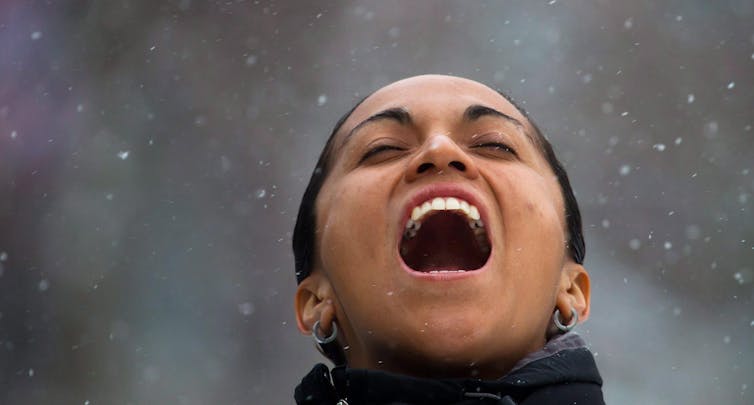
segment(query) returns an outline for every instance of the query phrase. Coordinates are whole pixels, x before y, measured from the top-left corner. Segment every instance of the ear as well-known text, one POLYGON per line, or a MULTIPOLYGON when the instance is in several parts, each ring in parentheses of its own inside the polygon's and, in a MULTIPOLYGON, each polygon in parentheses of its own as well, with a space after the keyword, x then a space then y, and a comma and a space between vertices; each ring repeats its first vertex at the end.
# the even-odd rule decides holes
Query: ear
POLYGON ((561 273, 561 277, 559 289, 556 300, 556 305, 564 319, 570 322, 571 314, 571 308, 575 309, 578 314, 579 322, 588 319, 590 308, 590 278, 586 270, 583 266, 572 261, 568 261, 565 265, 561 273))
POLYGON ((331 326, 335 318, 335 306, 333 302, 333 291, 329 281, 320 271, 314 271, 300 283, 295 295, 295 308, 298 328, 302 334, 311 334, 316 321, 320 321, 320 333, 326 336, 331 333, 331 326))

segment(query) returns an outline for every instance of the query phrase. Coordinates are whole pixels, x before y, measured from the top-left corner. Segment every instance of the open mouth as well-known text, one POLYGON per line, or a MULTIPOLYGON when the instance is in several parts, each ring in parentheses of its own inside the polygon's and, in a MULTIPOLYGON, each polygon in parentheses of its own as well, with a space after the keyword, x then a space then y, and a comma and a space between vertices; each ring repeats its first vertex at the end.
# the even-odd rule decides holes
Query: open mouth
POLYGON ((464 272, 477 270, 484 266, 490 256, 491 246, 487 231, 481 219, 478 208, 459 198, 451 197, 446 198, 436 197, 413 208, 410 219, 406 223, 400 246, 400 255, 406 265, 414 271, 425 273, 441 273, 464 272))

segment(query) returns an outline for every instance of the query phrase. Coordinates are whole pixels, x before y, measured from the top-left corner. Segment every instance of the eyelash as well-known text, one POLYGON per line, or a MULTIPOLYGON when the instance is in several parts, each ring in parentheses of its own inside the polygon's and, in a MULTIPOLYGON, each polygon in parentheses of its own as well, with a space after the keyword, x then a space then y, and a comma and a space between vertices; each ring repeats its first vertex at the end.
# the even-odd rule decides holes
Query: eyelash
POLYGON ((474 148, 493 148, 497 151, 502 151, 510 153, 517 156, 516 151, 512 148, 505 144, 497 142, 488 142, 486 143, 478 144, 471 147, 474 148))
MULTIPOLYGON (((358 163, 361 163, 374 156, 382 152, 388 151, 389 150, 402 151, 405 149, 395 146, 386 144, 384 145, 379 145, 367 151, 362 157, 358 163)), ((513 155, 517 156, 516 151, 507 145, 502 143, 496 142, 487 142, 472 146, 472 148, 492 148, 496 151, 501 151, 513 154, 513 155)))
POLYGON ((373 156, 385 151, 391 150, 402 151, 403 149, 399 147, 391 145, 380 145, 373 148, 366 152, 361 158, 360 163, 363 162, 373 156))

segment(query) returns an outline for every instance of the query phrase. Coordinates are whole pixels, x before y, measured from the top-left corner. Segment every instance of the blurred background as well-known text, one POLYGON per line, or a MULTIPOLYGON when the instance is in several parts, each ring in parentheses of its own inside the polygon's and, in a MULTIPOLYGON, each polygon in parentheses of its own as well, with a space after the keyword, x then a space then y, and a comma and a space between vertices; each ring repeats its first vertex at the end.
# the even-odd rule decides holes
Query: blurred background
POLYGON ((320 150, 335 121, 361 97, 394 80, 421 73, 450 73, 475 79, 508 92, 527 109, 553 143, 571 178, 583 211, 587 241, 587 266, 593 278, 593 315, 580 329, 597 355, 609 404, 753 404, 754 394, 754 1, 644 1, 572 0, 508 1, 169 1, 4 1, 0 5, 0 404, 292 403, 292 389, 319 357, 310 339, 297 332, 292 306, 295 284, 290 238, 299 201, 320 150))

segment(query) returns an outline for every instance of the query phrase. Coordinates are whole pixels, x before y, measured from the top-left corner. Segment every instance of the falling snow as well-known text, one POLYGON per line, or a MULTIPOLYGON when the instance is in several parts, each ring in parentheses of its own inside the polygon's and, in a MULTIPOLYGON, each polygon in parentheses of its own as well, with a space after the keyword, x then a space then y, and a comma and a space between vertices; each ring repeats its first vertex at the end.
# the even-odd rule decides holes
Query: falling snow
POLYGON ((119 151, 116 156, 122 160, 125 160, 129 158, 130 152, 130 151, 125 150, 127 151, 119 151))
POLYGON ((255 307, 253 303, 249 302, 245 302, 238 305, 238 309, 241 314, 245 316, 249 316, 253 314, 255 311, 255 307))

